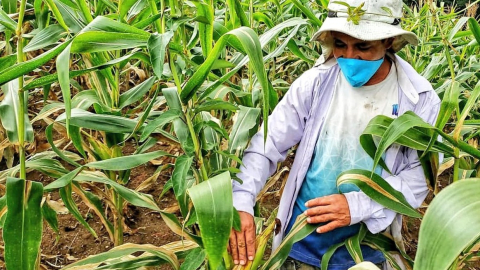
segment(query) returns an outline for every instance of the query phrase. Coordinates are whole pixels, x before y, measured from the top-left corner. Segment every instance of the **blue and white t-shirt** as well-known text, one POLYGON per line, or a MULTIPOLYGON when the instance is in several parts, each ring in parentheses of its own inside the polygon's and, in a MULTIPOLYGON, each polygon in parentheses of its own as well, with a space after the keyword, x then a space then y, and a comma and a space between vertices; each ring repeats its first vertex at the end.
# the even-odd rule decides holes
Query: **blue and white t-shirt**
MULTIPOLYGON (((398 87, 396 70, 393 64, 391 69, 385 80, 375 85, 356 88, 352 87, 340 71, 333 99, 323 128, 316 144, 314 155, 294 207, 292 217, 286 231, 289 231, 297 216, 306 210, 305 202, 315 198, 339 193, 336 184, 337 175, 349 169, 362 169, 371 170, 373 166, 373 161, 360 145, 359 138, 370 120, 377 115, 384 115, 396 117, 398 109, 398 87)), ((341 242, 357 233, 360 227, 359 223, 351 226, 340 228, 330 232, 321 234, 314 232, 293 246, 290 256, 295 259, 314 266, 320 266, 321 256, 333 245, 341 242)), ((330 261, 328 270, 344 270, 354 265, 353 260, 344 246, 338 249, 330 261)), ((366 246, 362 246, 363 255, 365 260, 377 263, 384 261, 383 254, 366 246)), ((340 191, 344 193, 359 190, 353 185, 344 185, 340 191)), ((382 169, 377 168, 375 173, 380 174, 382 169)))

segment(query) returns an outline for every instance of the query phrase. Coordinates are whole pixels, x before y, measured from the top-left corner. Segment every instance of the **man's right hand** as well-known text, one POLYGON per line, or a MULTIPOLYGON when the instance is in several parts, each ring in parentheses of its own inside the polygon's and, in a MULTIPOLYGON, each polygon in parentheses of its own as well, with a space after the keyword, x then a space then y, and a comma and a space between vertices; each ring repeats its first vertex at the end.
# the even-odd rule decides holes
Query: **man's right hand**
POLYGON ((229 240, 228 251, 232 256, 234 261, 234 264, 239 265, 237 264, 245 265, 247 260, 253 261, 255 254, 255 244, 256 240, 255 225, 253 216, 247 212, 239 211, 239 213, 241 224, 241 231, 239 232, 232 228, 229 240))

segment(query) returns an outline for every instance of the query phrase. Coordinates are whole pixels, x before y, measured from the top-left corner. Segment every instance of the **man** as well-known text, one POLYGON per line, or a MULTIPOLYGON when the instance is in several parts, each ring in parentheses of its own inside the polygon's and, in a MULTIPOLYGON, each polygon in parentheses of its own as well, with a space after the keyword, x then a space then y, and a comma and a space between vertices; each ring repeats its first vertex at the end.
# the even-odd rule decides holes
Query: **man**
MULTIPOLYGON (((232 230, 229 248, 236 264, 243 264, 253 259, 255 252, 255 231, 253 217, 255 198, 269 176, 274 173, 277 163, 284 160, 288 150, 294 145, 299 144, 293 164, 280 202, 278 216, 281 223, 280 233, 274 238, 273 249, 277 247, 300 213, 306 213, 309 222, 319 226, 317 230, 293 246, 290 257, 282 268, 289 269, 319 269, 322 256, 332 246, 357 233, 362 221, 372 233, 380 233, 395 221, 398 226, 399 218, 395 219, 397 214, 375 202, 354 186, 336 190, 336 178, 342 172, 349 169, 362 169, 371 170, 374 161, 362 150, 358 138, 370 120, 377 115, 397 116, 411 110, 431 124, 435 122, 439 108, 440 101, 429 82, 423 78, 407 63, 393 54, 408 44, 417 45, 416 35, 401 28, 402 0, 345 0, 353 8, 363 5, 360 12, 354 14, 347 12, 348 6, 330 1, 328 17, 313 39, 318 39, 322 46, 322 56, 314 67, 298 78, 270 116, 266 144, 262 131, 254 136, 244 156, 241 171, 237 176, 244 181, 242 185, 234 181, 233 187, 234 205, 239 212, 242 224, 240 232, 232 230)), ((412 206, 419 207, 428 193, 426 181, 416 151, 394 145, 385 154, 385 161, 393 176, 377 167, 376 172, 402 193, 412 206)), ((355 264, 343 246, 336 251, 329 264, 329 269, 345 270, 355 264)), ((364 259, 379 265, 385 260, 380 252, 362 245, 364 259)))

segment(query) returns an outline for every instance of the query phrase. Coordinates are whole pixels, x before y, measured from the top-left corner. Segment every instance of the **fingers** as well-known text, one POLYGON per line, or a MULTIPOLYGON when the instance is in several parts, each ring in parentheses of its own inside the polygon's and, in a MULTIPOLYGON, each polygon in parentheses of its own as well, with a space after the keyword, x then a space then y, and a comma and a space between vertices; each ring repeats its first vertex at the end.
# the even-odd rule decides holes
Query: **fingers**
POLYGON ((336 220, 338 218, 336 214, 324 214, 322 215, 317 215, 308 217, 307 220, 308 223, 323 223, 336 220))
POLYGON ((247 248, 247 252, 248 260, 253 261, 255 254, 256 250, 255 249, 256 239, 255 226, 251 226, 247 228, 246 227, 245 236, 247 248))
POLYGON ((327 223, 327 224, 320 227, 316 229, 317 233, 325 233, 333 230, 345 226, 338 221, 334 221, 327 223))
POLYGON ((234 262, 234 264, 238 264, 239 263, 239 259, 237 245, 236 234, 235 230, 232 229, 229 240, 229 244, 228 249, 229 253, 232 255, 234 262))
POLYGON ((232 256, 234 261, 234 264, 239 265, 237 264, 245 265, 247 262, 247 260, 253 260, 255 255, 255 244, 256 240, 255 227, 253 216, 245 212, 239 211, 240 218, 241 222, 241 231, 236 231, 232 229, 229 240, 228 250, 232 256))
POLYGON ((310 200, 305 203, 305 206, 308 207, 323 206, 332 204, 335 200, 336 195, 339 195, 337 194, 333 195, 332 195, 321 197, 320 197, 310 200))

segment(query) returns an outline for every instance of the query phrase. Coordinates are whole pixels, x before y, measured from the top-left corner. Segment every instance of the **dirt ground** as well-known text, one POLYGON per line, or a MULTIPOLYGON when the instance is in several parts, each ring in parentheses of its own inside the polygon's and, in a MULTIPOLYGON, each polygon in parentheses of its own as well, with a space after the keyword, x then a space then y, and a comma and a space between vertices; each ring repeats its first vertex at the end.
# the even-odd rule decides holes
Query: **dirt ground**
MULTIPOLYGON (((71 214, 58 214, 60 233, 58 237, 45 221, 41 249, 41 262, 44 269, 59 269, 80 259, 109 250, 114 246, 107 233, 96 215, 88 210, 79 197, 74 196, 82 214, 98 235, 97 239, 81 225, 77 221, 71 214)), ((165 224, 159 214, 150 210, 133 206, 129 206, 126 212, 126 225, 129 227, 125 230, 124 243, 152 244, 159 246, 175 241, 180 240, 179 236, 173 233, 165 224)), ((165 184, 171 176, 172 170, 170 169, 162 172, 153 185, 144 192, 152 195, 161 209, 165 209, 175 206, 176 202, 172 190, 159 198, 165 184)), ((416 251, 420 221, 412 218, 404 218, 404 234, 407 251, 413 258, 416 251)), ((260 212, 263 217, 268 217, 271 211, 278 205, 280 184, 288 174, 284 174, 270 189, 268 193, 261 202, 260 212)), ((141 183, 155 172, 157 166, 149 163, 132 170, 128 187, 134 189, 141 183)), ((44 186, 55 180, 38 172, 29 173, 26 179, 42 182, 44 186)), ((46 141, 43 135, 45 124, 35 122, 36 138, 37 146, 45 145, 46 141)), ((165 143, 160 143, 156 148, 176 154, 179 150, 172 147, 165 143)), ((293 161, 292 153, 279 168, 290 167, 293 161)), ((440 184, 445 187, 450 180, 450 174, 441 177, 440 184)), ((52 200, 61 201, 57 191, 50 194, 52 200)), ((124 147, 125 154, 133 152, 133 146, 124 147)), ((463 269, 480 269, 480 265, 467 266, 463 269)), ((4 160, 0 164, 0 170, 6 169, 4 160)), ((0 249, 0 263, 3 261, 3 253, 0 249)), ((0 246, 3 246, 3 240, 0 234, 0 246)), ((160 269, 170 269, 166 265, 160 269)), ((0 269, 4 269, 3 263, 0 264, 0 269)), ((35 111, 34 107, 29 109, 35 111)))

